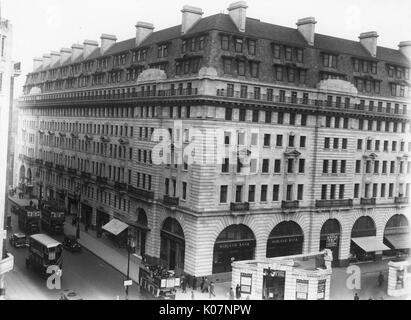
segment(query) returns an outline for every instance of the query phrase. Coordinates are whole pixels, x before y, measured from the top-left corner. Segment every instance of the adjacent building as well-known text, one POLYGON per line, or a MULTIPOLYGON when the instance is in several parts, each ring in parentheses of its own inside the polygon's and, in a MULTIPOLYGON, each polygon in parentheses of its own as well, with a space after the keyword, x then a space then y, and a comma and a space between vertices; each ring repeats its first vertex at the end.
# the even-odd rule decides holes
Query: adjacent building
POLYGON ((4 243, 7 234, 5 230, 5 216, 6 212, 5 208, 7 179, 9 172, 8 165, 12 166, 13 162, 7 155, 9 150, 8 147, 8 139, 10 130, 9 123, 11 119, 11 111, 13 103, 13 94, 14 78, 20 74, 20 64, 15 64, 12 60, 12 26, 9 20, 3 19, 0 7, 0 149, 3 151, 0 156, 0 168, 2 168, 0 175, 0 300, 5 296, 5 283, 4 278, 6 273, 13 269, 14 260, 12 255, 6 253, 4 243))
MULTIPOLYGON (((182 25, 156 31, 151 23, 137 22, 135 38, 119 42, 114 35, 102 34, 100 43, 89 40, 34 59, 33 71, 28 75, 20 105, 16 169, 19 181, 33 187, 35 195, 56 200, 65 205, 69 214, 77 214, 80 201, 82 223, 101 235, 102 228, 114 218, 128 225, 137 253, 147 260, 195 277, 210 276, 221 281, 230 275, 232 261, 314 253, 327 248, 332 250, 335 265, 346 265, 350 259, 379 259, 383 253, 408 249, 409 200, 411 164, 408 158, 411 147, 409 115, 409 77, 411 42, 402 42, 397 50, 378 46, 378 33, 361 33, 358 42, 315 33, 316 21, 313 17, 298 20, 295 28, 279 26, 248 17, 246 2, 240 1, 230 5, 228 13, 203 17, 202 9, 186 6, 182 9, 182 25)), ((122 228, 113 233, 127 238, 122 228)))

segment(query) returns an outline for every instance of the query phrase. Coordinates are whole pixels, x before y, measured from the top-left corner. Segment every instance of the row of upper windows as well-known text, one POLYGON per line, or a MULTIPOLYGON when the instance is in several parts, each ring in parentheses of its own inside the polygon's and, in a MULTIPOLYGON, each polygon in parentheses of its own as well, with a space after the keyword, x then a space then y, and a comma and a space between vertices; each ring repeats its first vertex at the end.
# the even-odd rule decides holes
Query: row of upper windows
MULTIPOLYGON (((387 166, 389 165, 387 160, 381 161, 382 164, 380 173, 380 160, 365 160, 365 165, 362 171, 362 160, 356 160, 355 165, 355 173, 358 174, 364 173, 369 174, 373 173, 376 174, 387 174, 388 172, 387 166)), ((411 161, 398 161, 399 167, 398 174, 405 174, 405 163, 407 163, 407 174, 411 173, 411 161)), ((397 174, 396 169, 396 165, 397 161, 390 161, 390 169, 389 174, 397 174)))
MULTIPOLYGON (((306 159, 288 159, 285 163, 286 167, 283 168, 281 159, 275 159, 272 161, 269 159, 262 159, 260 164, 261 166, 259 169, 258 164, 258 159, 252 158, 250 161, 250 173, 254 174, 259 173, 269 173, 270 169, 271 161, 273 164, 272 172, 275 174, 279 174, 283 171, 289 174, 299 173, 300 174, 304 174, 306 170, 306 159)), ((230 168, 230 158, 224 158, 221 167, 221 173, 231 173, 235 166, 238 174, 244 167, 240 160, 241 159, 237 159, 237 163, 232 165, 232 171, 230 168)))
MULTIPOLYGON (((371 139, 367 139, 366 141, 365 150, 368 151, 374 151, 379 152, 380 150, 380 140, 375 140, 374 143, 374 149, 372 148, 372 144, 373 140, 371 139)), ((397 141, 392 141, 391 146, 391 151, 394 152, 401 151, 399 152, 404 152, 405 148, 405 142, 400 140, 399 145, 399 150, 397 149, 397 145, 398 145, 397 141)), ((358 139, 357 142, 357 150, 362 151, 363 151, 363 139, 358 139)), ((388 152, 389 146, 389 142, 390 141, 386 140, 383 143, 383 151, 388 152)), ((410 153, 411 149, 411 142, 409 142, 408 146, 408 150, 410 153)))
MULTIPOLYGON (((364 184, 363 193, 364 198, 376 198, 380 195, 380 198, 386 198, 388 195, 388 198, 394 198, 394 191, 395 183, 380 183, 380 193, 378 193, 378 183, 371 184, 371 183, 364 184), (387 184, 388 186, 388 193, 387 190, 387 184), (370 189, 372 185, 372 190, 370 189)), ((360 198, 360 184, 354 184, 354 199, 360 198)), ((404 184, 400 183, 398 189, 398 197, 404 197, 404 184)), ((410 185, 408 182, 406 185, 405 196, 408 197, 410 190, 410 185)))

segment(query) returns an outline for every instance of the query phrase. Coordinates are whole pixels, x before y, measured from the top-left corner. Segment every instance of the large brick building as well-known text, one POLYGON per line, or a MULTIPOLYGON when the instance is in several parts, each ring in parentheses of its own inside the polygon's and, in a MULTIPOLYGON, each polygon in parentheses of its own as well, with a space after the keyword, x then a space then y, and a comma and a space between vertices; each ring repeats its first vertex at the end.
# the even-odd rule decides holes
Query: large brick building
POLYGON ((81 211, 83 223, 98 231, 113 218, 126 222, 137 244, 136 250, 149 261, 196 276, 230 273, 232 261, 313 252, 328 247, 332 249, 336 263, 347 264, 351 253, 361 259, 368 258, 366 251, 377 259, 385 249, 406 249, 409 215, 407 211, 410 165, 408 154, 411 150, 409 115, 409 74, 411 42, 401 42, 398 50, 377 46, 377 32, 362 33, 358 42, 315 33, 315 18, 299 19, 296 28, 278 26, 247 17, 247 5, 241 1, 230 5, 228 13, 204 17, 201 8, 183 7, 181 25, 155 32, 152 23, 137 22, 135 38, 118 42, 115 36, 102 34, 100 47, 96 41, 88 41, 34 60, 33 72, 28 74, 23 96, 20 101, 19 158, 15 161, 21 180, 34 185, 35 194, 56 199, 66 206, 69 213, 77 213, 76 193, 81 192, 81 211), (165 129, 174 138, 168 154, 158 150, 159 129, 165 129), (228 151, 218 162, 213 156, 218 150, 228 151), (198 161, 185 163, 184 151, 198 161), (171 158, 171 163, 158 164, 158 158, 171 158), (193 137, 192 128, 204 132, 193 137))

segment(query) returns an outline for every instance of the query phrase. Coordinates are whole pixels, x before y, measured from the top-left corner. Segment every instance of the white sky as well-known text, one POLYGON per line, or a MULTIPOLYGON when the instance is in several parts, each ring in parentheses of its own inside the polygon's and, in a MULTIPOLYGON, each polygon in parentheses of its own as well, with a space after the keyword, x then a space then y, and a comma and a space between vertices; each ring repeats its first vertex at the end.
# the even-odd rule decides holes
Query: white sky
MULTIPOLYGON (((16 96, 21 95, 21 87, 24 83, 26 74, 32 70, 33 58, 54 51, 59 51, 63 47, 70 47, 74 43, 82 43, 86 39, 100 41, 101 33, 115 34, 119 41, 135 37, 135 25, 137 21, 144 21, 153 23, 157 31, 181 23, 181 10, 184 5, 190 5, 202 8, 206 16, 225 11, 230 3, 236 1, 206 0, 113 0, 2 0, 2 16, 10 20, 14 27, 14 39, 13 52, 14 60, 22 63, 22 75, 16 82, 16 96)), ((378 45, 396 48, 399 42, 411 39, 411 0, 339 0, 248 0, 247 16, 266 22, 295 28, 297 20, 304 17, 313 16, 317 19, 316 32, 357 41, 360 33, 374 30, 379 33, 378 45)))

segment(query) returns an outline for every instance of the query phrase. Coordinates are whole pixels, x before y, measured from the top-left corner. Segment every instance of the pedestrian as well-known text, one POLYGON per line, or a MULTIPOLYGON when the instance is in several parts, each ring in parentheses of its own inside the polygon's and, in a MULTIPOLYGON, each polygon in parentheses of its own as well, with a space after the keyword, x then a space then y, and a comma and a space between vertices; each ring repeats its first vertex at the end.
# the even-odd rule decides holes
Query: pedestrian
POLYGON ((233 288, 230 288, 229 297, 230 300, 234 300, 234 293, 233 288))
POLYGON ((212 281, 209 286, 209 297, 211 300, 211 296, 217 297, 216 296, 214 292, 214 284, 212 281))
POLYGON ((380 272, 378 278, 378 286, 381 287, 383 285, 384 281, 384 276, 382 272, 380 272))
POLYGON ((202 293, 207 292, 208 294, 209 290, 209 282, 207 277, 205 277, 204 281, 203 290, 202 288, 202 293))
POLYGON ((31 200, 29 204, 30 207, 33 207, 33 203, 34 204, 32 200, 31 200))
POLYGON ((182 284, 181 282, 182 288, 182 293, 186 293, 187 281, 185 276, 183 274, 182 277, 182 284))
POLYGON ((192 288, 195 292, 197 289, 197 278, 195 277, 193 277, 192 288))
POLYGON ((200 285, 200 289, 202 293, 204 289, 205 280, 205 277, 202 277, 202 278, 200 285))
POLYGON ((359 295, 358 297, 358 293, 355 293, 354 298, 354 300, 360 300, 359 295))
POLYGON ((239 284, 237 284, 236 289, 236 298, 237 300, 241 299, 241 288, 239 284))
POLYGON ((191 292, 191 300, 195 300, 195 297, 193 289, 191 292))

